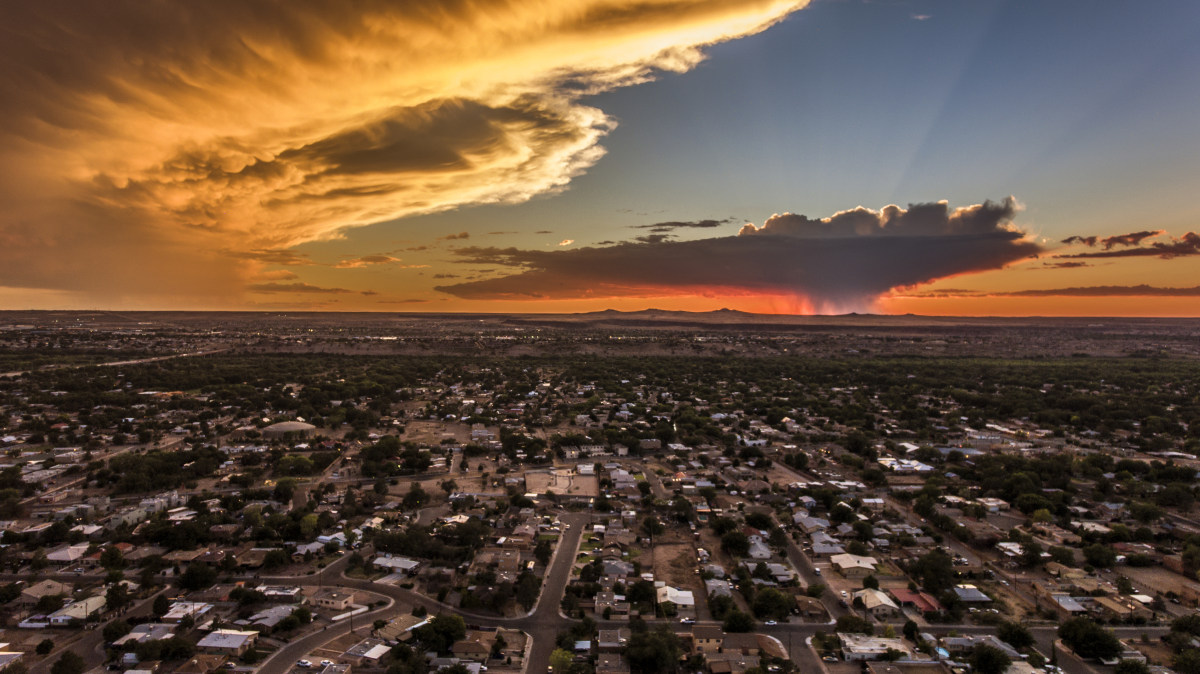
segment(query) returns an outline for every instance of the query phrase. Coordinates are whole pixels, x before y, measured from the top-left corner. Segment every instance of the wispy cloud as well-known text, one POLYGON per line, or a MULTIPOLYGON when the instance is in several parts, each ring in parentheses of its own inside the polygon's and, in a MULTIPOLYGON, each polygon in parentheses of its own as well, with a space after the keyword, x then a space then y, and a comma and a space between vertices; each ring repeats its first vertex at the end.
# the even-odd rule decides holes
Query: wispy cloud
POLYGON ((292 283, 279 283, 271 282, 248 285, 248 290, 255 293, 300 293, 323 294, 338 294, 351 293, 355 291, 342 288, 338 288, 322 287, 300 282, 292 283))
MULTIPOLYGON (((1127 257, 1157 257, 1163 259, 1170 259, 1200 255, 1200 234, 1189 232, 1180 237, 1173 238, 1168 242, 1152 242, 1147 246, 1110 249, 1114 246, 1106 245, 1104 250, 1100 251, 1058 255, 1057 258, 1087 259, 1127 257)), ((1113 245, 1133 246, 1145 238, 1162 234, 1164 232, 1142 232, 1124 236, 1131 237, 1138 237, 1134 243, 1114 243, 1113 245)))
POLYGON ((394 264, 403 261, 399 258, 396 258, 389 255, 379 254, 348 258, 341 260, 333 265, 335 268, 344 269, 353 269, 381 265, 394 264))

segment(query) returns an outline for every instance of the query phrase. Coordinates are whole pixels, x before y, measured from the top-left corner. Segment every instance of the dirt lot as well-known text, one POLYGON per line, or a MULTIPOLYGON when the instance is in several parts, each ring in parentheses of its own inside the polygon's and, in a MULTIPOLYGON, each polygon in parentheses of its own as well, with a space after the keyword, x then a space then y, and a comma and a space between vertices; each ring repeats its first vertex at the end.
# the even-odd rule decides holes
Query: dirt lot
POLYGON ((555 494, 571 495, 579 495, 595 497, 599 495, 599 485, 597 477, 575 475, 566 469, 558 468, 549 473, 541 471, 531 471, 526 474, 526 488, 528 492, 542 494, 552 490, 555 494))

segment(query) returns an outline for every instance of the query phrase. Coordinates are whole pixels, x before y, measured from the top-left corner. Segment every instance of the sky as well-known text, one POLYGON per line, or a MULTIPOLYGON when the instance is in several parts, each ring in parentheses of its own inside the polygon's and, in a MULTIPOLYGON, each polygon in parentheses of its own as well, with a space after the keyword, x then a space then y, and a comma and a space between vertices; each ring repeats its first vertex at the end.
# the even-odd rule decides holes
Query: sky
POLYGON ((48 2, 0 4, 0 308, 529 312, 734 309, 770 313, 909 313, 933 315, 1200 316, 1200 3, 1187 0, 369 0, 351 5, 295 0, 48 2))

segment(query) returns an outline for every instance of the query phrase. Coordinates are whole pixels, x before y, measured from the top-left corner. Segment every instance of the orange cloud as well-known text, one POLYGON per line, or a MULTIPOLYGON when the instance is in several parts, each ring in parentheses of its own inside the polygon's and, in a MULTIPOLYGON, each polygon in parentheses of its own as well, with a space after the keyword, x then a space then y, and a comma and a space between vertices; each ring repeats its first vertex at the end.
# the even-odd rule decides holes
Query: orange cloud
POLYGON ((239 0, 146 4, 132 0, 115 0, 99 4, 3 3, 0 20, 8 28, 0 53, 0 184, 0 240, 18 244, 0 250, 0 284, 76 289, 104 294, 159 289, 227 295, 265 264, 304 264, 303 257, 271 257, 298 244, 337 237, 344 229, 469 204, 518 202, 561 188, 603 156, 600 140, 615 124, 602 111, 579 102, 584 95, 645 81, 661 70, 683 71, 697 64, 704 46, 760 31, 805 4, 805 0, 565 0, 548 3, 513 3, 502 0, 426 4, 369 1, 352 5, 246 2, 239 0), (97 269, 113 272, 99 285, 92 278, 97 269))

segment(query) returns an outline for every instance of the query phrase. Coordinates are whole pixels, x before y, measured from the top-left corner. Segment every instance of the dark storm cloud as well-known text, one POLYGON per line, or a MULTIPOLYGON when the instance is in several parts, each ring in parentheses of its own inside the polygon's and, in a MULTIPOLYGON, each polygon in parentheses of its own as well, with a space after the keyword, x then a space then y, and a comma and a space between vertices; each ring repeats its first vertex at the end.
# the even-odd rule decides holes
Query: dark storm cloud
POLYGON ((554 299, 674 295, 706 293, 747 294, 790 294, 805 297, 820 309, 868 306, 877 296, 893 288, 910 286, 964 273, 995 269, 1042 251, 1010 223, 1017 209, 1014 199, 951 210, 945 202, 911 205, 907 210, 892 205, 878 212, 860 208, 819 220, 791 214, 771 217, 761 229, 747 224, 737 236, 681 241, 634 243, 560 251, 523 250, 514 248, 470 247, 454 251, 461 263, 496 264, 521 270, 504 276, 437 287, 439 291, 470 299, 554 299))
POLYGON ((642 225, 635 225, 630 227, 638 229, 648 229, 655 233, 666 233, 678 229, 697 228, 701 229, 714 228, 734 221, 731 219, 719 220, 708 219, 697 221, 673 221, 642 225))
POLYGON ((1200 255, 1200 235, 1193 232, 1189 232, 1180 237, 1173 238, 1168 242, 1153 242, 1147 246, 1063 255, 1056 256, 1062 258, 1091 258, 1144 257, 1157 257, 1163 259, 1200 255))

